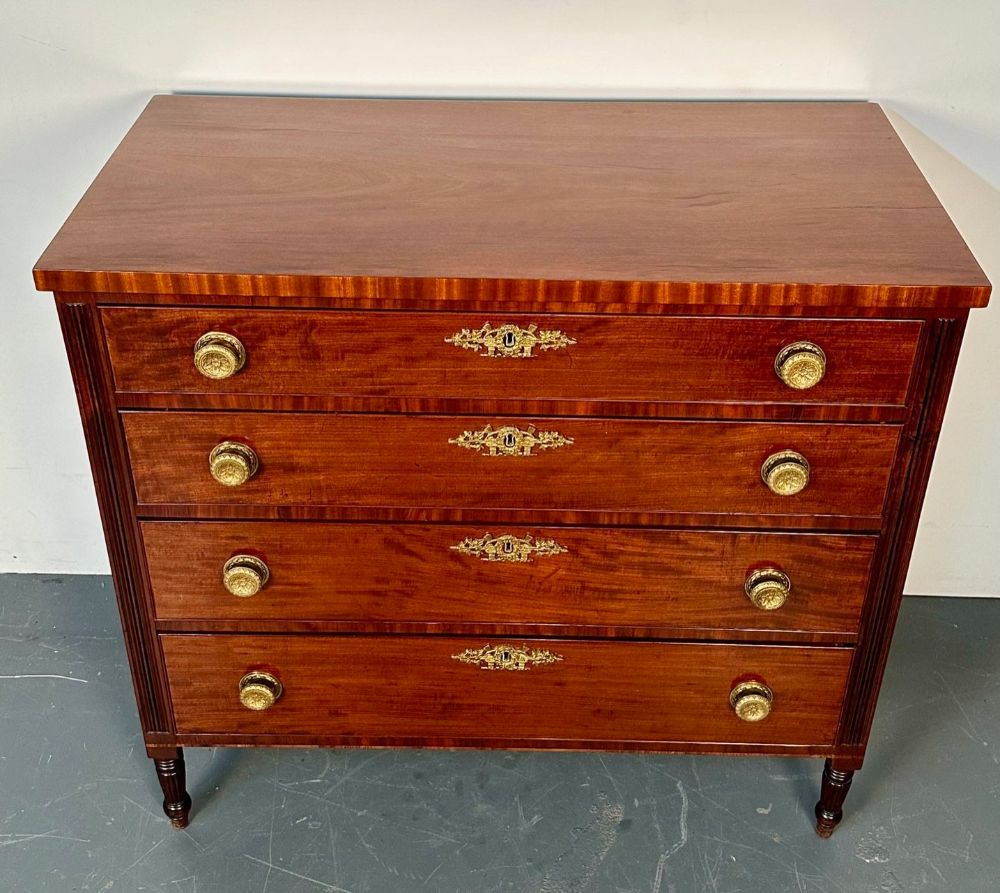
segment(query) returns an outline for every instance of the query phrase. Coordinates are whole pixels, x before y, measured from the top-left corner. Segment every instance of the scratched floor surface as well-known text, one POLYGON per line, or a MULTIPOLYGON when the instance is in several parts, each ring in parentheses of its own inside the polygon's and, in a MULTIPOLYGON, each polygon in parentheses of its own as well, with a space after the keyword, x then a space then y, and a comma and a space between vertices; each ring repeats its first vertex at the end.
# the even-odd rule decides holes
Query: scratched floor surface
POLYGON ((140 740, 110 585, 106 578, 0 577, 0 893, 87 891, 187 893, 411 893, 655 893, 705 891, 838 891, 994 893, 1000 884, 1000 601, 907 599, 900 623, 866 767, 857 777, 844 823, 831 841, 820 841, 810 828, 820 764, 789 759, 389 751, 188 751, 189 787, 196 803, 189 831, 172 832, 159 811, 159 791, 140 740))

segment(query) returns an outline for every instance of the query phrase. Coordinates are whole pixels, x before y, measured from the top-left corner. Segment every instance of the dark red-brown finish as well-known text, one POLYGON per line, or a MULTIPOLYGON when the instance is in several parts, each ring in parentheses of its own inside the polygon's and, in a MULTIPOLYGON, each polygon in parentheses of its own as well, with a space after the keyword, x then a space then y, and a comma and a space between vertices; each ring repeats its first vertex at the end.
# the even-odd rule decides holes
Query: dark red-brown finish
POLYGON ((143 732, 174 825, 188 821, 182 746, 451 746, 805 755, 828 759, 816 816, 821 836, 836 827, 853 773, 862 765, 936 444, 969 307, 985 305, 991 287, 877 106, 861 103, 501 103, 156 97, 38 263, 35 283, 55 290, 105 531, 143 732), (563 329, 577 344, 519 361, 480 357, 443 339, 487 321, 563 329), (560 431, 575 443, 528 457, 484 457, 446 441, 487 424, 560 431), (483 562, 450 549, 458 539, 492 532, 554 538, 569 551, 522 565, 483 562), (192 347, 203 328, 227 330, 244 340, 250 359, 237 377, 212 383, 193 370, 192 347), (773 373, 774 352, 788 339, 814 340, 828 353, 827 377, 814 390, 791 393, 773 373), (564 660, 523 671, 483 671, 451 659, 458 649, 505 641, 560 653, 564 660), (262 469, 246 486, 225 490, 208 476, 208 451, 221 439, 244 440, 260 452, 262 469), (811 486, 797 497, 773 497, 759 479, 760 462, 776 449, 799 449, 813 465, 811 486), (746 570, 772 563, 792 576, 792 596, 779 612, 757 612, 742 593, 746 570), (258 595, 239 601, 221 587, 221 563, 241 550, 268 560, 273 577, 258 595), (760 724, 740 723, 727 702, 732 683, 757 676, 775 689, 774 713, 760 724), (280 675, 287 690, 273 709, 254 715, 239 705, 236 682, 248 668, 280 675))
POLYGON ((942 320, 935 326, 927 345, 926 360, 919 374, 926 398, 914 405, 904 441, 907 450, 897 463, 896 478, 891 490, 894 512, 887 525, 888 535, 881 538, 881 553, 877 559, 881 572, 873 582, 862 622, 861 645, 854 665, 840 733, 841 740, 847 745, 864 745, 868 739, 900 604, 921 510, 966 323, 963 319, 942 320))
POLYGON ((326 620, 368 625, 370 631, 385 631, 385 624, 427 624, 427 629, 457 629, 485 624, 571 626, 583 634, 625 626, 631 635, 659 636, 700 635, 707 630, 752 632, 769 631, 835 635, 839 641, 851 641, 856 632, 875 544, 874 537, 763 534, 710 531, 504 526, 398 525, 265 522, 144 522, 142 532, 158 620, 239 620, 282 627, 287 621, 326 620), (552 540, 565 552, 532 556, 524 562, 488 560, 458 551, 455 546, 491 534, 531 537, 534 543, 552 540), (265 587, 253 597, 234 597, 222 585, 222 565, 236 554, 252 554, 266 561, 271 575, 265 587), (792 591, 783 608, 759 610, 748 599, 743 585, 749 573, 764 567, 775 567, 791 577, 792 591))
POLYGON ((843 804, 850 789, 854 774, 854 770, 835 768, 833 759, 827 759, 823 771, 820 798, 815 807, 816 831, 821 838, 829 838, 843 817, 843 804))
POLYGON ((663 317, 425 313, 383 313, 199 310, 118 307, 101 310, 120 402, 127 403, 132 393, 420 398, 479 400, 487 399, 616 402, 846 404, 901 406, 905 401, 920 325, 914 322, 663 317), (464 330, 477 331, 486 323, 561 332, 576 343, 548 350, 536 346, 529 357, 490 356, 446 341, 464 330), (199 373, 192 362, 193 346, 208 331, 221 331, 238 337, 247 349, 246 366, 230 378, 211 381, 199 373), (774 361, 781 348, 801 340, 817 343, 827 355, 827 373, 819 384, 803 391, 790 388, 775 374, 774 361))
MULTIPOLYGON (((341 294, 267 292, 256 294, 188 293, 61 291, 54 294, 55 301, 73 303, 92 302, 102 306, 141 306, 199 309, 244 307, 258 309, 433 311, 493 314, 499 312, 517 314, 590 314, 612 315, 788 318, 934 320, 944 316, 943 308, 915 306, 871 306, 846 300, 839 304, 803 306, 775 301, 758 304, 708 304, 701 302, 646 303, 641 300, 628 300, 629 295, 600 290, 575 301, 560 300, 554 295, 504 292, 502 283, 496 283, 502 300, 497 304, 498 291, 491 291, 460 298, 432 294, 379 297, 357 291, 341 294)), ((964 313, 964 308, 947 311, 948 316, 964 313)))
POLYGON ((501 641, 443 636, 342 636, 163 635, 163 641, 179 733, 308 734, 318 732, 342 743, 377 744, 382 736, 464 741, 475 739, 528 743, 533 739, 631 741, 667 745, 670 741, 753 742, 772 744, 830 744, 834 739, 851 649, 592 641, 576 639, 517 639, 511 645, 558 654, 560 661, 519 670, 486 670, 454 659, 454 655, 501 641), (758 676, 775 692, 771 716, 758 723, 741 722, 728 703, 733 683, 758 676), (244 709, 238 697, 238 680, 253 669, 266 669, 280 680, 285 691, 272 708, 261 712, 244 709))
POLYGON ((360 745, 354 740, 331 739, 329 735, 314 731, 304 735, 285 734, 278 736, 266 734, 212 733, 178 733, 170 736, 170 741, 185 747, 255 747, 318 748, 340 747, 446 749, 498 749, 528 751, 568 751, 595 750, 611 752, 707 755, 765 755, 795 757, 828 757, 832 753, 843 753, 844 749, 835 744, 763 744, 758 741, 726 742, 707 742, 703 740, 662 742, 648 741, 560 739, 541 738, 518 740, 501 738, 486 740, 481 738, 453 739, 408 736, 384 737, 360 745))
POLYGON ((182 515, 187 505, 258 506, 411 507, 640 513, 702 513, 706 515, 851 516, 866 518, 877 528, 898 435, 896 427, 852 425, 645 421, 600 419, 447 417, 396 415, 213 413, 132 413, 122 415, 141 514, 143 505, 170 504, 182 515), (574 442, 555 448, 535 449, 530 456, 489 455, 449 442, 466 432, 513 423, 522 431, 555 432, 574 442), (259 473, 242 486, 222 487, 209 473, 208 454, 220 441, 239 440, 251 446, 261 460, 259 473), (795 449, 810 461, 812 478, 805 490, 794 496, 776 496, 763 484, 760 469, 769 454, 795 449))
POLYGON ((131 489, 130 473, 118 417, 113 405, 111 379, 94 305, 61 303, 58 312, 81 415, 101 515, 140 720, 144 729, 150 732, 164 732, 173 728, 160 651, 153 627, 153 615, 131 489))
POLYGON ((308 395, 290 396, 270 395, 139 393, 115 394, 121 409, 167 409, 329 412, 361 412, 448 415, 480 414, 497 417, 532 416, 562 416, 667 419, 715 419, 733 421, 807 421, 900 423, 906 418, 906 407, 897 405, 789 403, 706 403, 538 400, 388 397, 345 397, 308 395))
POLYGON ((61 291, 361 295, 380 298, 433 297, 453 299, 584 301, 613 300, 641 303, 909 306, 969 306, 985 304, 990 285, 878 106, 864 103, 512 102, 155 96, 36 266, 37 287, 61 291))
POLYGON ((165 814, 174 828, 179 830, 188 826, 192 801, 186 789, 186 770, 183 752, 178 748, 175 757, 165 758, 154 758, 154 764, 159 782, 164 793, 163 808, 165 814))

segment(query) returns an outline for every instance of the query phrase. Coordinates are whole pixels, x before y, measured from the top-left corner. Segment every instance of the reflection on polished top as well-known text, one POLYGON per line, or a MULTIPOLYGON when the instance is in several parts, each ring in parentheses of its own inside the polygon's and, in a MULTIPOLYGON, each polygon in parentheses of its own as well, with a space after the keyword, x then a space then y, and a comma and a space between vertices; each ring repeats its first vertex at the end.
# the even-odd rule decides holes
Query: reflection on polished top
POLYGON ((877 104, 810 102, 757 103, 356 100, 156 95, 36 266, 36 283, 43 289, 192 294, 288 294, 481 300, 498 308, 511 301, 743 305, 981 306, 990 285, 877 104))

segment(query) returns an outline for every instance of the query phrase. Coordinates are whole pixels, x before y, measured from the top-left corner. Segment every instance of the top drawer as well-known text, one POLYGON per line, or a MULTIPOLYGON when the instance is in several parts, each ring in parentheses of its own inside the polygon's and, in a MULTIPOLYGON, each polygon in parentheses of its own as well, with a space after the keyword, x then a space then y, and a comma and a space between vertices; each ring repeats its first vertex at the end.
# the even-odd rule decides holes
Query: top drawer
MULTIPOLYGON (((839 404, 894 406, 904 405, 921 323, 906 321, 583 315, 377 312, 144 308, 109 307, 101 310, 118 394, 259 395, 410 399, 537 400, 591 402, 839 404), (236 337, 245 352, 242 368, 225 378, 209 378, 194 365, 195 344, 210 331, 236 337), (815 344, 825 356, 825 371, 818 383, 805 389, 791 387, 776 373, 776 355, 797 341, 815 344)), ((807 372, 821 368, 806 355, 807 372)))

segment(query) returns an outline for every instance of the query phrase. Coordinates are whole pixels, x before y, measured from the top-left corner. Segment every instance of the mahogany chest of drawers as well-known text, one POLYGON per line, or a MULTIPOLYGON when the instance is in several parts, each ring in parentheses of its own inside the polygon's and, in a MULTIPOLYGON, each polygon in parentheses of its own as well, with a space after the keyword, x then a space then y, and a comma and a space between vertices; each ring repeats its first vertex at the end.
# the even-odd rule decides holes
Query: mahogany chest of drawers
POLYGON ((985 305, 991 287, 878 107, 867 103, 613 103, 380 101, 155 96, 36 266, 36 286, 55 292, 95 477, 145 740, 176 827, 188 822, 182 746, 286 745, 590 748, 825 757, 817 830, 829 836, 864 752, 944 408, 969 308, 985 305))

